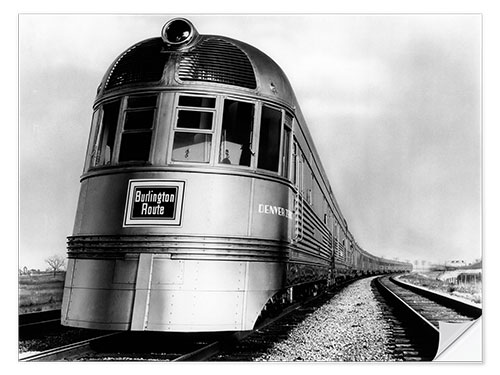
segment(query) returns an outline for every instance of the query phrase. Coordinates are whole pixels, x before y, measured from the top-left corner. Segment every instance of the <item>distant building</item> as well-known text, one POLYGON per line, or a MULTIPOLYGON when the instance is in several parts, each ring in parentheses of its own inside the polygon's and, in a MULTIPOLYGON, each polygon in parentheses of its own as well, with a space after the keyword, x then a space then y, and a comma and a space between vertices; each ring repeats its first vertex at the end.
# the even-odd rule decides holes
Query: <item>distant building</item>
POLYGON ((449 260, 445 261, 445 268, 448 269, 453 269, 457 268, 464 267, 467 265, 465 261, 463 260, 449 260))
POLYGON ((430 269, 431 264, 428 261, 424 260, 414 260, 413 263, 413 270, 417 272, 422 272, 429 271, 430 269))

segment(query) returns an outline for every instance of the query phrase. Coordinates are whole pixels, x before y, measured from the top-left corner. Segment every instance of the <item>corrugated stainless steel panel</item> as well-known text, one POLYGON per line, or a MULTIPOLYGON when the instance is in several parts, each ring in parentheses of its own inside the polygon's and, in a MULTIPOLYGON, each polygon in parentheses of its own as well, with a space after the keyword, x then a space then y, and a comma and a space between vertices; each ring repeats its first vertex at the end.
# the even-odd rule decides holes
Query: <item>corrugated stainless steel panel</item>
POLYGON ((125 255, 129 257, 138 257, 140 253, 151 253, 170 254, 171 258, 180 259, 256 260, 283 261, 288 258, 288 243, 284 241, 261 240, 250 238, 242 238, 194 236, 160 236, 156 235, 146 236, 73 236, 68 238, 68 254, 70 258, 123 258, 125 255))
POLYGON ((163 42, 161 38, 154 38, 139 43, 133 46, 126 51, 117 59, 108 76, 105 83, 104 90, 109 90, 121 87, 130 84, 147 83, 160 81, 163 75, 164 66, 171 55, 163 50, 163 42))
POLYGON ((178 75, 181 81, 205 81, 243 87, 252 89, 256 89, 256 80, 252 65, 247 56, 240 48, 226 40, 220 38, 206 37, 194 48, 190 51, 181 55, 178 70, 178 75))

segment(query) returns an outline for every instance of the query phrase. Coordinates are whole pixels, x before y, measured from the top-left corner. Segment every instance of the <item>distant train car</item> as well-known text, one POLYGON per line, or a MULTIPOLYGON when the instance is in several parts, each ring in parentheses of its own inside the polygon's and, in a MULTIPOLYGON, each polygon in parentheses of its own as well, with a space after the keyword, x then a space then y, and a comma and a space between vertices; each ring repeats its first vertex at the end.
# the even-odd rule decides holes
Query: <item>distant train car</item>
POLYGON ((340 280, 363 274, 408 270, 411 266, 374 257, 356 244, 333 194, 290 83, 281 69, 266 55, 250 45, 223 36, 200 35, 188 20, 177 18, 166 23, 160 37, 144 40, 130 47, 111 64, 97 91, 73 234, 68 240, 68 263, 62 310, 62 325, 110 330, 198 332, 251 330, 259 316, 268 306, 289 301, 325 288, 340 280))

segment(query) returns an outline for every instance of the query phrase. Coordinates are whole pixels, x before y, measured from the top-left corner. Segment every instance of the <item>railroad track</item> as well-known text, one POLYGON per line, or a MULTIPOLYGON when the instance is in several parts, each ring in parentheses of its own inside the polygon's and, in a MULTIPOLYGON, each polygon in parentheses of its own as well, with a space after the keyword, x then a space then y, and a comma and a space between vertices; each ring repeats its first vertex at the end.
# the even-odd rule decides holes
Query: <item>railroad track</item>
POLYGON ((228 350, 253 335, 259 337, 263 331, 277 322, 284 319, 297 311, 311 309, 310 304, 320 299, 331 297, 331 291, 326 293, 313 297, 301 303, 297 303, 286 308, 277 315, 264 320, 256 326, 254 330, 227 334, 221 333, 204 335, 190 334, 161 333, 157 332, 126 332, 112 333, 76 343, 38 353, 34 355, 20 359, 20 361, 114 361, 126 360, 147 361, 153 360, 164 361, 206 361, 223 351, 228 350))
POLYGON ((439 347, 440 333, 439 328, 440 322, 453 323, 462 323, 471 321, 481 317, 482 309, 468 303, 462 302, 444 295, 404 283, 392 277, 386 276, 375 279, 375 285, 387 303, 394 309, 389 313, 394 315, 394 322, 395 332, 394 337, 396 350, 400 349, 398 345, 403 347, 402 352, 403 360, 431 360, 435 357, 439 347))
POLYGON ((305 304, 298 306, 288 313, 275 319, 269 324, 263 325, 258 327, 251 333, 232 345, 222 348, 222 350, 210 358, 211 361, 222 361, 239 362, 244 361, 246 362, 253 361, 258 358, 276 343, 287 338, 292 329, 303 322, 307 317, 312 314, 323 304, 327 301, 332 298, 333 294, 328 292, 316 299, 305 304))
POLYGON ((152 360, 167 361, 205 361, 216 355, 222 350, 232 346, 251 335, 271 325, 300 308, 303 304, 296 304, 289 307, 276 317, 264 321, 252 331, 238 332, 227 334, 208 334, 204 335, 190 334, 135 332, 116 332, 75 343, 48 350, 19 359, 23 362, 44 361, 118 361, 123 360, 148 361, 152 360))
POLYGON ((104 341, 112 337, 116 337, 119 333, 111 333, 74 343, 51 349, 38 353, 20 358, 20 362, 50 361, 69 360, 80 357, 86 354, 94 352, 92 345, 101 341, 104 341))
POLYGON ((51 310, 39 312, 20 314, 18 322, 19 324, 19 330, 21 335, 26 332, 34 331, 48 327, 60 325, 61 315, 61 310, 60 309, 56 310, 51 310))

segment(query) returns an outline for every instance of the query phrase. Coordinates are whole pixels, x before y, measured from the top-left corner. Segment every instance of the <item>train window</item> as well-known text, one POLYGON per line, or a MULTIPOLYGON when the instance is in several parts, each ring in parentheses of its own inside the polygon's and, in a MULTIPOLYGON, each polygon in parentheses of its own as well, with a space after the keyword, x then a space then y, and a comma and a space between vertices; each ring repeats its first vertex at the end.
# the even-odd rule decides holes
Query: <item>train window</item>
POLYGON ((285 118, 284 137, 283 141, 282 164, 282 177, 288 178, 290 173, 289 169, 290 169, 289 165, 290 155, 290 149, 292 121, 292 117, 286 112, 285 118))
MULTIPOLYGON (((307 202, 311 205, 313 204, 312 200, 313 178, 313 174, 310 167, 308 163, 304 163, 303 172, 302 170, 303 176, 303 195, 307 202)), ((308 161, 307 160, 304 154, 302 154, 302 158, 304 161, 308 161)))
POLYGON ((174 136, 174 143, 172 157, 173 162, 174 161, 199 162, 208 163, 210 159, 211 143, 211 134, 205 134, 189 133, 181 132, 176 132, 174 136))
POLYGON ((178 115, 177 126, 178 128, 197 129, 212 129, 213 119, 213 112, 192 111, 184 110, 179 110, 178 115))
POLYGON ((306 172, 308 169, 308 165, 306 162, 305 156, 299 146, 297 142, 294 137, 293 148, 294 155, 293 156, 292 163, 294 163, 294 167, 292 164, 293 180, 295 185, 299 193, 306 199, 306 187, 305 189, 306 172))
POLYGON ((120 107, 120 100, 117 100, 103 105, 102 121, 96 137, 96 143, 93 149, 92 162, 92 166, 96 167, 97 166, 109 165, 112 158, 116 131, 120 107))
POLYGON ((313 205, 313 194, 312 189, 307 189, 306 194, 306 201, 311 205, 313 205))
POLYGON ((127 133, 122 135, 121 147, 119 160, 120 162, 129 161, 146 161, 149 159, 149 155, 151 140, 151 132, 135 132, 131 133, 127 133))
POLYGON ((258 163, 258 168, 264 169, 269 171, 278 172, 279 168, 279 159, 281 135, 281 125, 282 111, 277 110, 263 105, 262 109, 260 135, 258 163))
POLYGON ((312 196, 311 198, 312 202, 312 206, 317 216, 320 217, 324 214, 325 211, 324 204, 325 199, 318 180, 313 176, 312 177, 312 196))
POLYGON ((185 96, 180 96, 179 99, 179 106, 190 107, 213 108, 215 108, 216 99, 211 97, 207 97, 185 96))
POLYGON ((127 101, 127 107, 124 114, 123 133, 122 131, 119 158, 118 162, 133 161, 148 161, 151 147, 152 131, 156 107, 157 95, 144 96, 129 97, 127 101))
POLYGON ((142 110, 144 111, 131 112, 127 112, 125 118, 124 126, 124 130, 133 130, 146 129, 150 129, 153 122, 154 114, 154 110, 142 110))
POLYGON ((179 97, 177 115, 173 139, 173 144, 171 160, 177 162, 188 162, 209 163, 212 146, 212 135, 214 128, 216 98, 212 97, 204 97, 181 95, 179 97))
POLYGON ((84 167, 84 171, 88 170, 90 166, 94 166, 97 147, 96 143, 98 134, 98 126, 101 114, 101 107, 100 109, 95 110, 92 117, 91 129, 88 143, 85 163, 84 167))
POLYGON ((156 107, 157 96, 155 95, 150 95, 146 96, 128 97, 127 105, 128 109, 129 109, 136 108, 134 109, 147 108, 156 107))
POLYGON ((232 164, 250 167, 251 161, 253 154, 252 147, 254 112, 254 104, 250 103, 226 99, 224 103, 220 148, 219 163, 226 164, 232 164))

